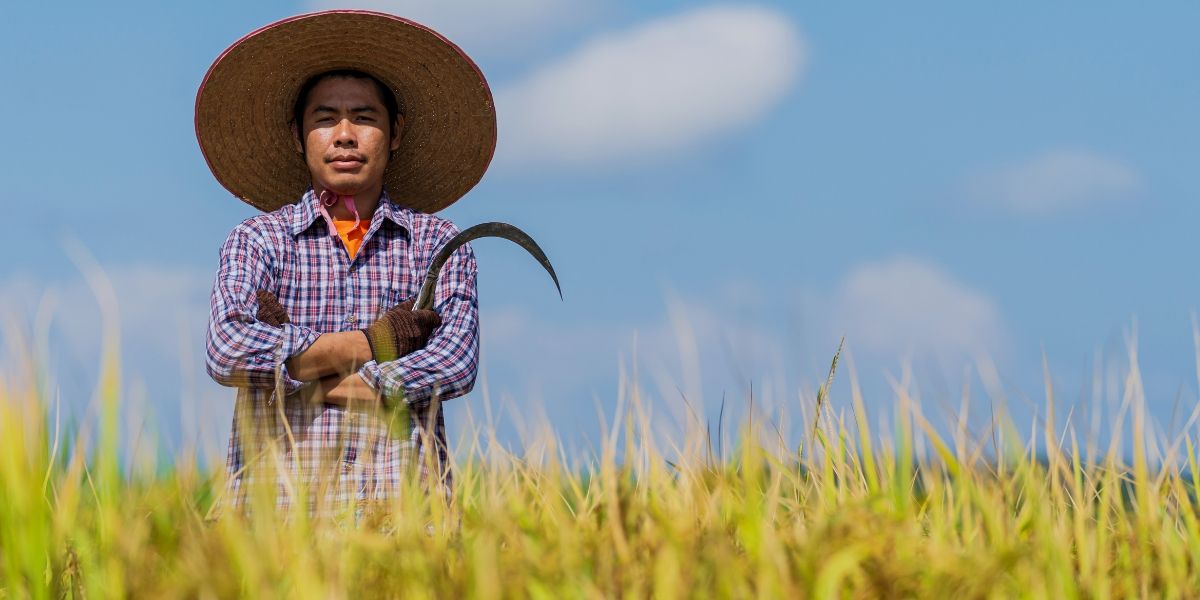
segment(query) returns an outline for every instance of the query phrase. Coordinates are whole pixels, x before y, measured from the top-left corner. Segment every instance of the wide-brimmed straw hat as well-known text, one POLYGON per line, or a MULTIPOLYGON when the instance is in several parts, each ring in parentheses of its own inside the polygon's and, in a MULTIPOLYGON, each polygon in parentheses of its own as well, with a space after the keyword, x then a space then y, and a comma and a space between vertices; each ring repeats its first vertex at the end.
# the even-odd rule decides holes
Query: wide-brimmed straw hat
POLYGON ((480 70, 460 48, 436 32, 413 21, 382 13, 356 10, 336 10, 296 16, 273 23, 244 36, 221 54, 211 66, 197 93, 195 123, 199 145, 216 179, 240 199, 266 212, 296 201, 312 182, 304 159, 296 150, 289 124, 300 87, 311 77, 325 71, 351 69, 373 75, 394 92, 405 121, 401 145, 391 159, 384 176, 384 187, 393 202, 432 214, 457 201, 481 179, 495 151, 496 119, 491 92, 480 70))

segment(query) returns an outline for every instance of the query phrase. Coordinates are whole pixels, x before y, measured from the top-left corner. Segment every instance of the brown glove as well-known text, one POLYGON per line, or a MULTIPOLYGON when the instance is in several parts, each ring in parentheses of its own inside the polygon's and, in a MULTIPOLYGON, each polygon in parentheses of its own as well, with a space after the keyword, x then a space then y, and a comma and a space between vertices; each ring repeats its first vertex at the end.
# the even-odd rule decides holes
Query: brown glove
POLYGON ((433 310, 421 310, 413 311, 414 299, 409 299, 389 310, 367 328, 362 330, 366 336, 374 359, 378 363, 389 362, 424 347, 433 331, 441 325, 441 317, 433 310))
POLYGON ((289 323, 290 319, 287 313, 274 294, 264 290, 260 290, 256 293, 259 306, 256 315, 257 320, 277 328, 281 328, 282 324, 289 323))

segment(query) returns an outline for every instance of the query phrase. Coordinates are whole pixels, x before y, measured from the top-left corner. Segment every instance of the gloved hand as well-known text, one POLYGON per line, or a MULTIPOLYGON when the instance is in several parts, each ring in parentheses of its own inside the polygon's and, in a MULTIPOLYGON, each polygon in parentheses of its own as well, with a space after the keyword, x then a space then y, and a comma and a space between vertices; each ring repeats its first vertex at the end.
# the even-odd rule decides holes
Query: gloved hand
POLYGON ((366 336, 374 359, 378 363, 389 362, 424 347, 433 331, 441 325, 441 317, 433 310, 421 310, 413 311, 414 299, 410 298, 389 310, 368 327, 362 330, 366 336))
POLYGON ((259 306, 256 315, 257 320, 277 328, 281 328, 283 323, 290 323, 290 318, 287 313, 274 294, 264 290, 260 290, 256 293, 259 306))

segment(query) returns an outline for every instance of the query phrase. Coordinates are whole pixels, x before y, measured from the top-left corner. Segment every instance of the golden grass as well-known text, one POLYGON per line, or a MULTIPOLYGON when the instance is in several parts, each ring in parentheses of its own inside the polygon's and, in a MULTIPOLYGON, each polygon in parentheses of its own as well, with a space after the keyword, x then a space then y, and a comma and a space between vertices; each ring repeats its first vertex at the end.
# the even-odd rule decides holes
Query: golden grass
POLYGON ((97 436, 63 434, 43 391, 14 381, 0 381, 0 598, 137 597, 685 597, 1193 597, 1200 588, 1200 521, 1197 514, 1195 445, 1190 435, 1166 441, 1150 437, 1135 359, 1131 363, 1119 420, 1128 414, 1130 441, 1115 434, 1105 451, 1078 439, 1069 423, 1055 423, 1053 391, 1046 387, 1046 417, 1025 440, 1002 414, 980 440, 971 438, 963 425, 944 438, 902 386, 896 386, 894 432, 872 431, 856 382, 848 399, 830 398, 827 383, 817 393, 821 410, 801 446, 787 446, 763 418, 742 427, 730 457, 715 457, 704 426, 696 422, 675 446, 660 448, 634 381, 623 385, 625 411, 617 430, 590 461, 569 463, 553 435, 542 435, 517 456, 486 442, 491 431, 475 432, 456 468, 457 489, 451 506, 408 488, 385 517, 356 527, 338 519, 282 518, 261 505, 253 518, 204 519, 221 485, 219 474, 202 473, 185 456, 172 469, 120 469, 116 422, 120 393, 113 363, 105 371, 97 436), (1126 441, 1132 442, 1132 461, 1122 459, 1126 441))

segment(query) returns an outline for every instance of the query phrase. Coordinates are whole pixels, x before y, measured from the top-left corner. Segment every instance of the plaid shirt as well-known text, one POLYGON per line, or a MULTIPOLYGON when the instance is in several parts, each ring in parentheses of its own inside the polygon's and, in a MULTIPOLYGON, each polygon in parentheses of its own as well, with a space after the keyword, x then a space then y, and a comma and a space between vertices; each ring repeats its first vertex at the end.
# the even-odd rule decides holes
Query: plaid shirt
POLYGON ((394 305, 416 295, 435 252, 459 231, 450 221, 393 204, 384 192, 358 253, 352 261, 339 238, 331 236, 311 188, 298 202, 246 220, 233 229, 222 247, 211 300, 211 317, 207 338, 207 370, 219 384, 239 388, 227 458, 232 504, 241 506, 252 474, 268 459, 275 468, 286 469, 289 477, 278 476, 279 504, 286 507, 298 482, 324 492, 311 500, 364 503, 393 497, 406 473, 415 468, 422 485, 427 485, 433 468, 434 486, 448 495, 450 476, 441 401, 466 394, 473 387, 477 370, 478 339, 477 266, 469 244, 456 251, 442 269, 433 304, 443 321, 423 349, 387 363, 366 362, 357 372, 374 390, 408 407, 407 416, 397 424, 381 413, 305 403, 300 396, 310 384, 290 378, 284 361, 311 346, 321 333, 363 329, 394 305), (278 329, 256 320, 258 289, 274 293, 292 320, 278 329), (272 440, 279 452, 273 454, 263 442, 272 440))

